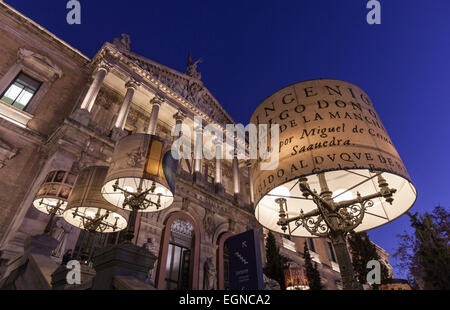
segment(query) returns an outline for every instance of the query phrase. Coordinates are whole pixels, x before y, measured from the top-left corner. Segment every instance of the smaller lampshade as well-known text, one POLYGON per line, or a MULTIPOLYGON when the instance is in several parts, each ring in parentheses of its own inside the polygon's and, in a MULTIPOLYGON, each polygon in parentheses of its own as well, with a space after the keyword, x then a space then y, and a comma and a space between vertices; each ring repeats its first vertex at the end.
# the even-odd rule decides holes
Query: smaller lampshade
POLYGON ((160 211, 172 205, 174 199, 176 174, 178 165, 178 161, 173 158, 170 143, 157 136, 145 134, 134 134, 123 138, 117 143, 113 157, 113 161, 106 177, 102 192, 105 199, 116 207, 123 208, 131 210, 130 206, 124 203, 127 196, 137 195, 144 200, 139 211, 144 212, 153 212, 160 211))
POLYGON ((71 192, 77 176, 67 171, 60 171, 53 171, 48 174, 44 182, 41 186, 35 199, 33 202, 33 206, 41 212, 48 214, 53 213, 58 216, 62 216, 67 204, 67 200, 71 192))
POLYGON ((72 194, 70 195, 64 215, 64 219, 70 224, 84 230, 106 233, 110 233, 120 231, 126 228, 127 224, 127 216, 123 210, 115 207, 106 201, 102 196, 101 191, 108 167, 98 166, 85 168, 80 174, 73 188, 72 194))

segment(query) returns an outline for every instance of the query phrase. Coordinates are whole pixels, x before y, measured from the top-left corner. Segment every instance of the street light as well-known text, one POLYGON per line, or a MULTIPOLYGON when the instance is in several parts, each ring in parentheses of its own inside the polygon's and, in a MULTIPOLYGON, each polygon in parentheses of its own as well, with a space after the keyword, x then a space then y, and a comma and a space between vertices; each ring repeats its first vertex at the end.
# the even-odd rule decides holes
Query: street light
POLYGON ((402 162, 378 116, 368 96, 357 86, 343 81, 323 79, 303 82, 289 86, 268 97, 256 110, 251 119, 252 124, 278 124, 280 128, 280 147, 273 151, 278 152, 280 163, 275 170, 260 170, 262 160, 252 160, 252 180, 255 190, 255 214, 259 222, 268 229, 284 234, 301 237, 322 237, 329 238, 334 246, 345 289, 357 289, 357 285, 350 256, 346 244, 346 234, 352 231, 361 232, 383 225, 397 218, 411 208, 417 197, 416 190, 402 162), (281 187, 284 193, 278 193, 281 187))
POLYGON ((67 171, 58 170, 60 171, 51 171, 46 177, 43 183, 39 189, 35 199, 33 202, 33 206, 38 210, 43 213, 50 215, 50 219, 45 229, 45 234, 49 234, 51 231, 55 216, 56 217, 62 216, 67 205, 67 200, 72 190, 76 177, 75 175, 67 171))
MULTIPOLYGON (((112 205, 105 200, 101 194, 101 190, 108 168, 101 166, 93 166, 85 169, 81 172, 74 186, 63 215, 65 220, 70 224, 80 229, 85 230, 89 233, 87 248, 91 248, 92 239, 95 233, 112 233, 120 231, 126 228, 127 224, 126 218, 126 214, 123 210, 112 205)), ((86 248, 82 255, 84 260, 88 260, 89 255, 86 248)))
POLYGON ((172 205, 174 198, 176 174, 178 163, 172 156, 171 149, 171 145, 166 141, 158 136, 146 134, 134 134, 123 138, 117 144, 113 156, 113 160, 103 185, 102 192, 104 198, 116 207, 131 211, 127 229, 126 240, 130 242, 134 237, 135 223, 138 212, 156 212, 164 210, 172 205))

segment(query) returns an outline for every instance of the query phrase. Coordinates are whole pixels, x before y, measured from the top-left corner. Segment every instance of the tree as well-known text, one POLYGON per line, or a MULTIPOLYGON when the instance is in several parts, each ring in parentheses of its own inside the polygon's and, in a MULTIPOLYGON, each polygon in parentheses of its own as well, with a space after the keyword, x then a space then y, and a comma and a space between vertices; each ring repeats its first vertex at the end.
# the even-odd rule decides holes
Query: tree
POLYGON ((313 267, 311 256, 306 242, 305 241, 304 250, 304 255, 306 274, 309 284, 310 290, 322 290, 323 288, 321 281, 320 273, 317 268, 317 262, 313 267))
POLYGON ((408 280, 416 285, 419 289, 437 289, 446 290, 450 289, 450 260, 449 229, 450 215, 449 211, 441 207, 436 207, 431 214, 427 212, 423 215, 407 213, 410 218, 411 226, 414 230, 414 233, 406 233, 402 235, 397 235, 400 239, 400 244, 394 256, 400 260, 398 266, 408 273, 408 280))
POLYGON ((282 290, 285 290, 286 286, 285 285, 285 278, 284 271, 287 267, 287 259, 280 255, 279 248, 276 243, 275 237, 272 232, 269 232, 266 241, 266 255, 267 261, 266 265, 264 269, 264 274, 271 279, 275 280, 279 283, 282 290))
POLYGON ((367 268, 367 263, 372 260, 380 261, 381 265, 381 279, 382 281, 390 278, 389 275, 388 269, 385 265, 380 259, 375 244, 371 242, 367 233, 363 232, 359 233, 351 232, 348 239, 350 254, 351 252, 353 266, 356 278, 361 285, 365 284, 367 281, 367 274, 371 270, 367 268))

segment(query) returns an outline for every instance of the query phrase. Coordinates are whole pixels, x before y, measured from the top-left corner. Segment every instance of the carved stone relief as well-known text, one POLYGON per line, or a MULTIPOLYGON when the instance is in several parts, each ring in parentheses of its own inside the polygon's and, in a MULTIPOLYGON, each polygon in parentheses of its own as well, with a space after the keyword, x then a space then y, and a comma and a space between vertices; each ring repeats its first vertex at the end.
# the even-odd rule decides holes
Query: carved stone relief
POLYGON ((149 61, 145 61, 143 57, 141 57, 127 53, 127 57, 139 65, 142 69, 146 71, 155 79, 156 79, 165 85, 182 98, 186 100, 220 124, 227 124, 232 122, 232 119, 220 108, 220 104, 214 99, 210 93, 202 84, 198 79, 184 76, 182 74, 176 75, 172 72, 156 65, 149 61))
POLYGON ((4 168, 9 160, 11 160, 18 154, 19 150, 18 148, 15 148, 11 146, 7 143, 1 139, 0 140, 0 169, 4 168))
POLYGON ((33 68, 34 70, 38 70, 40 74, 44 75, 48 80, 55 81, 63 76, 63 71, 47 57, 26 49, 24 48, 20 48, 17 55, 18 61, 24 64, 25 66, 33 68))
POLYGON ((214 221, 214 213, 211 211, 207 209, 205 209, 205 215, 203 221, 203 226, 205 231, 209 237, 212 237, 215 231, 216 227, 214 221))

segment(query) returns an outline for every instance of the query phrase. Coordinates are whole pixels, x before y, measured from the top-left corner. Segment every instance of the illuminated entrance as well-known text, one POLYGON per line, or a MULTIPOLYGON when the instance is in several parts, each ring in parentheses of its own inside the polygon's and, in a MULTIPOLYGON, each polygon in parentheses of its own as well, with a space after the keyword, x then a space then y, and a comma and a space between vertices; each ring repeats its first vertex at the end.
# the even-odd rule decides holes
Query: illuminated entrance
POLYGON ((165 282, 165 288, 168 290, 185 290, 189 289, 189 281, 191 265, 194 230, 193 225, 185 220, 178 219, 171 224, 170 237, 167 256, 165 282))

